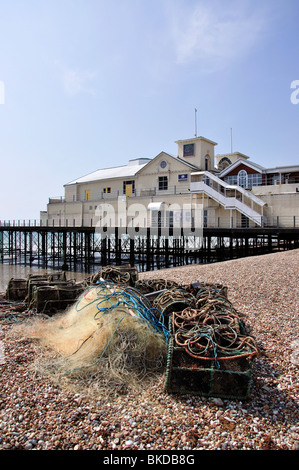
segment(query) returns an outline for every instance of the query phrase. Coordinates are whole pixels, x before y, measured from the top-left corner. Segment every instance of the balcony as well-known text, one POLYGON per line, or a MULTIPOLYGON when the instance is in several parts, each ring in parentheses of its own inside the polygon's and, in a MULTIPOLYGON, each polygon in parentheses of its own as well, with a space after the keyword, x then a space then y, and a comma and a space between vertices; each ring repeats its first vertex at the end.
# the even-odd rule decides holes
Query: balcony
POLYGON ((90 202, 94 203, 96 202, 117 200, 119 197, 136 198, 147 198, 157 196, 170 196, 175 195, 190 194, 190 189, 188 184, 180 183, 174 186, 168 186, 167 189, 159 189, 158 187, 148 188, 137 188, 132 194, 132 196, 127 196, 120 190, 112 191, 108 193, 101 191, 94 195, 92 193, 90 199, 86 200, 84 198, 77 200, 67 200, 63 197, 55 197, 49 198, 49 204, 55 204, 66 203, 70 204, 76 202, 88 203, 90 202))
POLYGON ((55 197, 49 198, 49 204, 54 204, 63 203, 65 202, 65 198, 61 196, 57 196, 59 197, 55 197))

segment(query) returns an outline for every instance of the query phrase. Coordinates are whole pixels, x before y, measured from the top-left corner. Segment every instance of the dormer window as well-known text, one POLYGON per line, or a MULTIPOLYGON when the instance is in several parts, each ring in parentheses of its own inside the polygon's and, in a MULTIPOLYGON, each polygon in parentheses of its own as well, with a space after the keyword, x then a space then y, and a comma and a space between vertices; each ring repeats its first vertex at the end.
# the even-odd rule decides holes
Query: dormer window
POLYGON ((231 160, 227 157, 223 157, 219 162, 218 167, 219 170, 223 170, 228 167, 228 166, 232 164, 231 160))

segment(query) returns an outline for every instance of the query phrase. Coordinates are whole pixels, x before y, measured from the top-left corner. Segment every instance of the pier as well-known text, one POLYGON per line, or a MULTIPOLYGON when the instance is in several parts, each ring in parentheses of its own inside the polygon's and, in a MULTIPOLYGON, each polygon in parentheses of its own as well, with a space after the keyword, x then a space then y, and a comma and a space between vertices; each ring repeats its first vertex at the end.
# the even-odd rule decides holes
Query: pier
POLYGON ((47 227, 28 224, 23 226, 0 226, 0 263, 24 265, 83 272, 96 272, 101 266, 129 264, 137 267, 139 272, 172 267, 176 267, 196 263, 213 263, 237 258, 257 255, 299 248, 299 228, 204 228, 201 237, 191 231, 182 230, 179 234, 174 234, 171 229, 166 230, 159 228, 155 229, 109 228, 104 232, 100 233, 93 227, 47 227))

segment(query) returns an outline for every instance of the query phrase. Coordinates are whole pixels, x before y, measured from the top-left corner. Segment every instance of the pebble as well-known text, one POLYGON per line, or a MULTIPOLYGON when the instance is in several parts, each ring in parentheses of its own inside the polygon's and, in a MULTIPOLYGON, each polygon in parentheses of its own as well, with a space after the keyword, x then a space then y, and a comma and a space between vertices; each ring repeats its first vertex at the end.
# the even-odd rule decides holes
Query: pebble
POLYGON ((245 258, 206 265, 191 265, 146 273, 140 273, 140 277, 170 279, 185 283, 200 280, 227 285, 229 299, 237 310, 244 313, 261 352, 254 365, 250 398, 245 401, 201 397, 194 395, 171 395, 164 391, 164 373, 154 378, 139 390, 132 389, 123 395, 89 394, 88 390, 67 388, 39 375, 34 369, 34 361, 38 356, 38 350, 32 341, 16 340, 10 333, 14 325, 0 318, 0 340, 2 355, 0 363, 0 450, 120 450, 124 449, 167 450, 299 450, 298 364, 294 359, 294 350, 298 342, 299 323, 298 312, 298 277, 299 249, 267 255, 245 258))
POLYGON ((126 447, 130 447, 135 443, 131 440, 128 440, 126 442, 125 440, 125 445, 126 447))

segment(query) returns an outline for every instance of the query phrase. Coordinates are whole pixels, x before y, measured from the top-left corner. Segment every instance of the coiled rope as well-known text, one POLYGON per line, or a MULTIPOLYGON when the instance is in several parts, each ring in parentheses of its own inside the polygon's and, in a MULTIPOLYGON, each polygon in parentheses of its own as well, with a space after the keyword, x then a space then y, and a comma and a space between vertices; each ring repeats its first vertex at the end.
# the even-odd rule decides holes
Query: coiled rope
POLYGON ((249 359, 258 354, 258 349, 253 338, 246 333, 245 325, 237 311, 233 307, 229 301, 220 296, 215 298, 209 294, 205 299, 204 307, 200 309, 196 308, 187 308, 180 312, 174 312, 172 318, 172 328, 174 335, 174 339, 176 346, 184 348, 189 355, 195 358, 206 360, 210 360, 214 358, 216 367, 220 368, 220 362, 242 357, 249 359))

